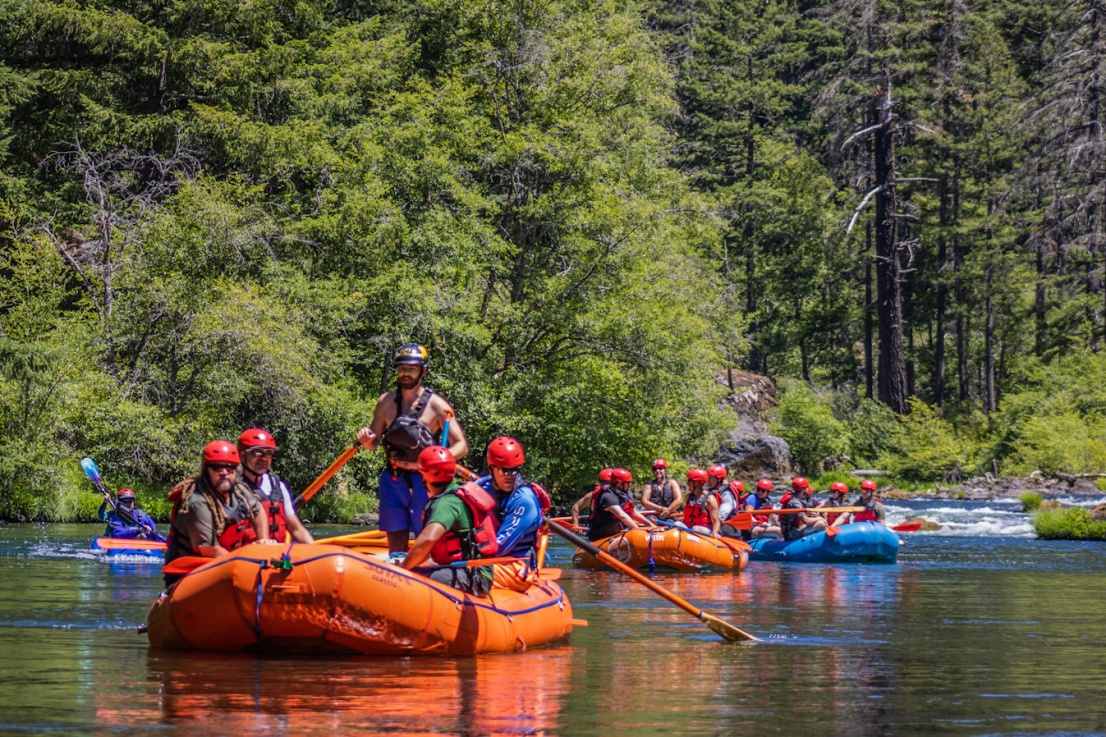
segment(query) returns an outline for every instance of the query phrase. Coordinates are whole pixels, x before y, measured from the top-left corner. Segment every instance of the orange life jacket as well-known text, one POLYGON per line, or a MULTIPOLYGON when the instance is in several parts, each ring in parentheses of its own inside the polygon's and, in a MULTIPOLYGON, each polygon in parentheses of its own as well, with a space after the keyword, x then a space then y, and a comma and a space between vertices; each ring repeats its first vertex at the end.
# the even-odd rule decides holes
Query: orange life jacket
POLYGON ((482 487, 472 482, 468 482, 460 486, 453 486, 429 501, 423 510, 423 525, 427 525, 437 501, 450 494, 455 494, 473 514, 473 527, 463 535, 448 530, 431 549, 430 554, 435 563, 444 564, 462 560, 494 557, 498 552, 498 544, 496 538, 500 521, 494 513, 497 505, 497 499, 482 487))

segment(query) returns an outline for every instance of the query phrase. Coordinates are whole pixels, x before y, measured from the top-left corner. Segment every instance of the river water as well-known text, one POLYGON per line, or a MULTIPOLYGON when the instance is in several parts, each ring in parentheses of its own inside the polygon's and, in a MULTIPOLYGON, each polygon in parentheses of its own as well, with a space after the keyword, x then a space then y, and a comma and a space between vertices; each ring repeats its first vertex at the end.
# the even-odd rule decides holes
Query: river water
POLYGON ((943 524, 937 532, 906 535, 898 564, 879 566, 753 563, 739 575, 658 573, 655 580, 710 612, 767 641, 757 645, 728 645, 695 619, 614 573, 573 571, 570 548, 560 543, 550 549, 578 618, 590 621, 562 645, 515 654, 460 658, 290 657, 151 651, 136 630, 161 585, 156 563, 110 562, 86 549, 101 528, 93 525, 0 525, 0 734, 328 735, 382 733, 407 734, 708 734, 773 733, 791 735, 851 734, 1046 735, 1106 733, 1106 575, 1106 544, 1037 541, 1016 502, 898 502, 889 507, 889 525, 915 513, 943 524))

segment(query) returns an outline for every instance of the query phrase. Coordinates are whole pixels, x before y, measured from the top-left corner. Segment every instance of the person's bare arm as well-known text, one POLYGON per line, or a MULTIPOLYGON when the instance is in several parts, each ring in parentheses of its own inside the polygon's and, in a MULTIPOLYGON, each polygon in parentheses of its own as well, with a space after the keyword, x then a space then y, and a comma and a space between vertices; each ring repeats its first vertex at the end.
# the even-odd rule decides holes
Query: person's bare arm
POLYGON ((310 532, 306 528, 298 517, 294 515, 287 517, 287 526, 293 540, 298 543, 313 543, 314 539, 310 532))
POLYGON ((706 505, 711 522, 711 526, 712 530, 711 534, 716 537, 720 536, 720 530, 721 524, 719 516, 719 508, 717 500, 712 493, 707 499, 706 505))
POLYGON ((580 518, 580 513, 585 509, 590 507, 594 492, 588 492, 573 505, 571 512, 574 527, 579 527, 580 518))
POLYGON ((605 508, 621 522, 626 526, 632 529, 638 529, 639 526, 630 515, 629 515, 619 506, 613 506, 605 508))
POLYGON ((416 539, 401 564, 402 567, 409 570, 415 568, 427 559, 433 546, 445 535, 446 529, 442 524, 435 522, 428 524, 416 539))
POLYGON ((368 427, 362 427, 357 433, 356 438, 367 450, 374 450, 378 445, 389 420, 395 418, 390 416, 389 409, 394 409, 395 401, 390 392, 386 392, 379 397, 375 407, 373 419, 368 427))
POLYGON ((269 533, 269 525, 268 516, 264 509, 259 505, 257 511, 251 519, 252 526, 257 536, 258 542, 278 542, 276 541, 271 541, 269 533))
POLYGON ((648 510, 654 511, 659 514, 665 511, 662 506, 651 501, 651 492, 653 488, 653 484, 649 484, 644 487, 641 501, 643 506, 648 510))

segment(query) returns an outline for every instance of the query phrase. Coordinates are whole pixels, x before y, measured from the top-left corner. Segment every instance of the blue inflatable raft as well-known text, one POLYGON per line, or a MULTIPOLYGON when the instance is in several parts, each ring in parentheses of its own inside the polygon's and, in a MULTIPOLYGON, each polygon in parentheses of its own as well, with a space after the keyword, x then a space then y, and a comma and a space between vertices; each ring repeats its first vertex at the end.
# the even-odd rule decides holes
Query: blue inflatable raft
POLYGON ((752 548, 749 554, 752 561, 839 563, 896 563, 900 542, 898 536, 884 525, 873 522, 859 522, 840 526, 836 535, 831 537, 822 531, 795 540, 785 541, 768 538, 759 538, 748 541, 752 548))

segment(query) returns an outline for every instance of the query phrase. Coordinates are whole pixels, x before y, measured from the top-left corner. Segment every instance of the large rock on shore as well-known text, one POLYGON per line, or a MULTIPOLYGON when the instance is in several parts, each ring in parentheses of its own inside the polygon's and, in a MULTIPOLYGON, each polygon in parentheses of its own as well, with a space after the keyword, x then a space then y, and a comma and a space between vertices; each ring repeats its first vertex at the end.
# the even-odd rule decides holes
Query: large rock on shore
POLYGON ((723 463, 740 477, 750 478, 769 477, 778 479, 791 473, 791 459, 789 447, 784 439, 765 433, 755 433, 743 436, 736 431, 730 437, 729 441, 719 451, 718 456, 723 463))
POLYGON ((774 382, 765 376, 738 369, 721 370, 715 377, 719 383, 732 388, 732 392, 723 400, 725 406, 734 412, 737 425, 715 456, 739 477, 748 478, 768 477, 778 479, 790 475, 792 468, 792 460, 788 444, 781 438, 767 433, 765 414, 778 405, 778 396, 774 382))

